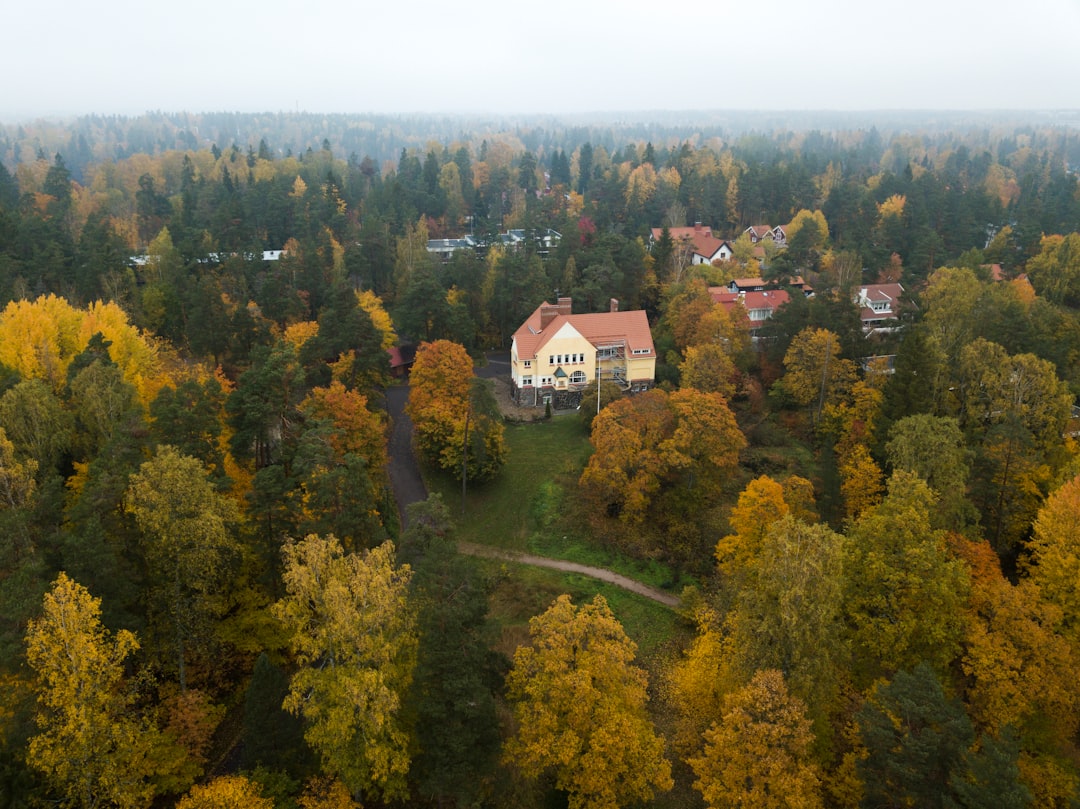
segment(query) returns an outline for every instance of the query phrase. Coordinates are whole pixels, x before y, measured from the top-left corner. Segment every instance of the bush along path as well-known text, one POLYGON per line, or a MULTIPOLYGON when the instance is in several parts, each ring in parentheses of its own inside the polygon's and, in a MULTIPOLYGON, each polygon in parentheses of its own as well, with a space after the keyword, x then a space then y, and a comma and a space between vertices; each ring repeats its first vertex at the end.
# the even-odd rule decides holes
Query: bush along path
MULTIPOLYGON (((412 447, 412 423, 404 409, 408 399, 409 388, 404 385, 387 389, 387 405, 393 426, 389 442, 389 474, 403 528, 407 527, 405 523, 408 505, 426 499, 427 493, 412 447)), ((612 571, 563 560, 547 558, 470 543, 459 542, 458 551, 466 555, 540 567, 579 574, 612 584, 672 608, 678 607, 679 598, 612 571)))

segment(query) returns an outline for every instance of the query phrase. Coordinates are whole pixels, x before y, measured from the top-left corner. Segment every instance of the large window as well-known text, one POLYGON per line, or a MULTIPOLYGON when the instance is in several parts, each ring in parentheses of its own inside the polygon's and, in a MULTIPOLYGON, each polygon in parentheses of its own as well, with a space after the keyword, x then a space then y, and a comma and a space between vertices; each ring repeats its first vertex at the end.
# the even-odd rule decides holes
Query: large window
POLYGON ((583 384, 586 380, 586 376, 584 372, 579 370, 574 372, 570 377, 570 382, 573 384, 583 384))
POLYGON ((532 386, 533 382, 533 376, 523 376, 522 379, 522 386, 524 387, 528 386, 532 386))

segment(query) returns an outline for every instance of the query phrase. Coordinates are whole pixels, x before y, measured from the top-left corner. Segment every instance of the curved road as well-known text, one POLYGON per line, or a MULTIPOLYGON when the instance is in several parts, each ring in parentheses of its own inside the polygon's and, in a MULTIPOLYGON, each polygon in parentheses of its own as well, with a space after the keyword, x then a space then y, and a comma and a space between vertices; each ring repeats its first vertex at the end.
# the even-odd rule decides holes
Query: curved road
MULTIPOLYGON (((404 409, 409 393, 408 386, 396 386, 386 390, 386 402, 393 426, 389 442, 389 474, 403 529, 406 525, 407 505, 426 499, 427 493, 412 447, 412 423, 404 409)), ((471 543, 458 542, 458 552, 467 555, 541 567, 585 575, 617 586, 673 608, 678 606, 679 598, 609 570, 471 543)), ((478 370, 478 375, 490 377, 500 372, 508 362, 496 354, 486 367, 478 370)))

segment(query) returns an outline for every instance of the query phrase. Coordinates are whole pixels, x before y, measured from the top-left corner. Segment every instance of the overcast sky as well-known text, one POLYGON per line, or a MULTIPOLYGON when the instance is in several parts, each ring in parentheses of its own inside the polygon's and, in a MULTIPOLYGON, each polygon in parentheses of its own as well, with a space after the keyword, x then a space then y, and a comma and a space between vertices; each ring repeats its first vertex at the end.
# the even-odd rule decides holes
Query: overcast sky
POLYGON ((55 0, 40 5, 22 0, 5 7, 0 45, 0 121, 88 113, 138 114, 150 110, 203 112, 218 111, 577 113, 595 111, 742 109, 954 110, 1080 108, 1080 0, 813 0, 585 0, 436 2, 432 0, 327 2, 208 0, 166 3, 143 0, 55 0))

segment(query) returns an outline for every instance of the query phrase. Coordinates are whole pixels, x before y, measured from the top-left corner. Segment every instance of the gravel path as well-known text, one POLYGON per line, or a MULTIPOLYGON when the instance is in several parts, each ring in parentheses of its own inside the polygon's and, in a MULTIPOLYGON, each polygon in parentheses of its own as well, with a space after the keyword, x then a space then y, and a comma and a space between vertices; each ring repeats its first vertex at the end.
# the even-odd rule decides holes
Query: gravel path
MULTIPOLYGON (((394 386, 386 391, 387 407, 393 426, 389 442, 389 474, 403 528, 407 527, 406 523, 407 505, 427 499, 427 492, 412 448, 412 423, 404 409, 409 393, 408 386, 394 386)), ((679 598, 611 571, 567 561, 547 558, 475 544, 460 542, 457 548, 462 554, 577 573, 607 582, 670 607, 678 606, 679 598)), ((494 379, 509 372, 508 354, 490 356, 488 365, 478 371, 478 375, 494 379)))
POLYGON ((581 574, 612 584, 650 599, 669 607, 676 608, 680 602, 679 598, 612 571, 563 560, 554 559, 465 542, 458 542, 458 551, 463 554, 477 557, 493 559, 581 574))

